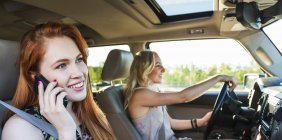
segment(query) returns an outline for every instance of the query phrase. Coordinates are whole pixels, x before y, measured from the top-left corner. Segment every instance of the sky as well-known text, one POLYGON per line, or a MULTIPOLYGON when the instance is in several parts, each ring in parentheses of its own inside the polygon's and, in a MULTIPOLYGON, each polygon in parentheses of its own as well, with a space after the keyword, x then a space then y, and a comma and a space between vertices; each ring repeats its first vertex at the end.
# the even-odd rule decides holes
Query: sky
POLYGON ((233 67, 250 65, 251 61, 253 60, 251 57, 237 41, 230 39, 209 39, 209 40, 175 41, 167 43, 163 42, 152 44, 151 50, 158 52, 159 55, 162 60, 162 62, 165 66, 174 67, 178 64, 190 65, 194 64, 200 67, 209 67, 213 65, 219 65, 223 63, 228 64, 233 67), (168 50, 169 47, 174 49, 168 50))
POLYGON ((282 49, 281 34, 280 36, 281 32, 282 26, 282 20, 280 20, 272 24, 270 25, 272 26, 268 26, 264 28, 263 29, 272 40, 273 42, 279 50, 281 53, 282 49))
POLYGON ((126 45, 115 45, 113 46, 109 46, 97 47, 89 48, 89 49, 88 66, 92 66, 96 67, 100 65, 101 62, 105 62, 106 59, 109 52, 113 49, 118 49, 125 50, 129 51, 130 50, 128 46, 126 45))
MULTIPOLYGON (((188 41, 190 40, 182 41, 177 41, 154 43, 150 44, 150 49, 157 52, 161 58, 163 64, 168 67, 174 67, 180 64, 187 65, 195 64, 201 67, 208 67, 214 65, 219 65, 222 63, 231 64, 229 65, 235 66, 242 65, 240 66, 249 65, 252 60, 251 56, 245 51, 239 43, 233 40, 229 39, 214 39, 210 40, 196 40, 188 41)), ((106 57, 110 50, 117 48, 130 51, 126 45, 119 45, 114 47, 105 47, 91 48, 89 51, 90 56, 88 60, 88 66, 99 66, 100 63, 105 61, 106 57)))
POLYGON ((206 11, 213 11, 213 6, 214 8, 213 1, 214 0, 156 0, 158 3, 162 8, 166 14, 167 15, 169 16, 182 14, 193 13, 201 12, 206 11), (202 6, 199 6, 200 5, 202 6))

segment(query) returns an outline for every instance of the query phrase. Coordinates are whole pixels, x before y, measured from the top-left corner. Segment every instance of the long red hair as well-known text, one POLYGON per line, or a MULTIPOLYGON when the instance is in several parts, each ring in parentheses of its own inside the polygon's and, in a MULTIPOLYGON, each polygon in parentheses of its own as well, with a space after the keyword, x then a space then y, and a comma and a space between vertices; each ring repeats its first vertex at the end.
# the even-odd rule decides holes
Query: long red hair
MULTIPOLYGON (((18 61, 19 71, 19 78, 17 87, 15 95, 12 101, 12 105, 20 109, 23 109, 30 106, 34 105, 38 106, 38 96, 33 90, 33 85, 34 79, 32 76, 32 72, 39 72, 39 65, 45 53, 44 41, 48 38, 48 39, 52 38, 65 36, 71 38, 76 44, 83 57, 83 61, 87 64, 87 45, 85 41, 79 31, 76 27, 72 25, 53 22, 49 22, 47 23, 38 25, 24 35, 21 41, 20 57, 18 61)), ((104 114, 98 106, 94 100, 92 93, 90 89, 90 84, 88 79, 87 88, 87 95, 85 100, 78 102, 73 103, 73 110, 78 118, 87 129, 93 138, 99 140, 114 140, 116 139, 110 126, 104 114)), ((8 118, 14 114, 11 112, 8 113, 8 118)))

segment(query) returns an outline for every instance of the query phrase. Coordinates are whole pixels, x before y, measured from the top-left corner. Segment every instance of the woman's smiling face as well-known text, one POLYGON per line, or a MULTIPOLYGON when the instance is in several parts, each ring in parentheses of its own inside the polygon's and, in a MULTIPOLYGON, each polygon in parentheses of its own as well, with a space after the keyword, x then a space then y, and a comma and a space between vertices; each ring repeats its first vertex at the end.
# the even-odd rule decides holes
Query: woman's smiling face
POLYGON ((52 81, 57 81, 59 86, 64 88, 67 93, 67 99, 70 101, 80 101, 85 99, 87 91, 87 82, 88 72, 87 65, 84 63, 82 55, 74 41, 68 37, 64 36, 62 37, 55 37, 50 39, 46 39, 45 42, 44 47, 46 47, 46 50, 40 65, 40 72, 47 80, 52 81))
POLYGON ((163 74, 165 71, 165 69, 162 64, 160 57, 156 54, 154 54, 154 56, 155 62, 154 67, 152 71, 148 76, 150 80, 154 83, 161 83, 163 78, 163 74))

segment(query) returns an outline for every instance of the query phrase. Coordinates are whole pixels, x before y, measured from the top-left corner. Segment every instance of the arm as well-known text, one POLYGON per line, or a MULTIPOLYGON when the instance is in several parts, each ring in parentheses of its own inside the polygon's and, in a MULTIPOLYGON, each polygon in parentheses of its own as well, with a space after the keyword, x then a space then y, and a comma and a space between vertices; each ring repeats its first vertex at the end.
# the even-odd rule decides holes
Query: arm
MULTIPOLYGON (((1 139, 4 140, 18 140, 22 139, 35 140, 44 140, 44 137, 41 130, 36 127, 20 117, 16 115, 14 115, 5 123, 2 134, 1 139)), ((68 140, 73 137, 69 137, 69 132, 65 132, 65 134, 60 132, 59 133, 59 139, 62 140, 68 140)))
POLYGON ((200 82, 196 84, 181 91, 180 94, 182 94, 184 97, 184 102, 189 102, 199 97, 200 96, 207 90, 213 86, 218 82, 223 82, 230 81, 232 85, 229 90, 233 90, 236 87, 237 81, 235 78, 236 77, 225 75, 216 75, 206 80, 200 82))
MULTIPOLYGON (((51 82, 47 87, 45 91, 44 92, 43 86, 44 85, 40 82, 38 86, 39 95, 39 99, 40 113, 42 115, 55 127, 58 133, 59 137, 60 140, 71 140, 71 139, 75 140, 76 138, 76 125, 74 120, 63 104, 63 98, 68 94, 60 87, 56 87, 57 83, 58 82, 51 82)), ((66 107, 70 109, 68 110, 72 110, 71 105, 66 107)))
MULTIPOLYGON (((57 101, 58 106, 57 106, 53 103, 51 107, 50 106, 46 106, 49 99, 50 98, 45 96, 49 95, 54 97, 53 98, 54 100, 57 92, 56 91, 52 93, 46 93, 43 97, 43 88, 41 83, 39 90, 39 101, 41 106, 40 110, 41 114, 51 122, 56 128, 58 132, 60 140, 65 140, 76 139, 76 128, 73 120, 63 105, 63 98, 65 95, 65 93, 57 96, 58 100, 57 101), (43 102, 44 98, 45 100, 45 105, 43 102)), ((43 135, 40 129, 39 129, 20 117, 16 115, 14 115, 7 121, 3 129, 2 138, 4 140, 13 140, 24 139, 35 140, 44 139, 43 135)), ((59 90, 58 87, 57 90, 59 90)))
MULTIPOLYGON (((174 119, 170 117, 170 121, 171 127, 173 130, 179 130, 192 129, 191 120, 182 120, 174 119)), ((213 112, 208 112, 204 117, 196 119, 197 121, 197 125, 198 127, 202 127, 207 125, 212 113, 213 112)))
POLYGON ((168 105, 172 104, 188 102, 193 100, 199 97, 200 96, 207 90, 213 86, 218 82, 221 82, 230 81, 232 85, 229 90, 233 90, 236 86, 237 81, 236 81, 235 77, 226 75, 217 75, 210 78, 199 83, 189 87, 179 92, 163 93, 155 92, 147 89, 143 89, 135 91, 134 95, 132 98, 132 105, 137 107, 140 106, 148 107, 149 106, 155 106, 168 105))
POLYGON ((2 140, 17 140, 21 139, 38 140, 44 140, 43 134, 42 133, 39 129, 23 119, 21 117, 14 115, 5 123, 2 134, 2 140))

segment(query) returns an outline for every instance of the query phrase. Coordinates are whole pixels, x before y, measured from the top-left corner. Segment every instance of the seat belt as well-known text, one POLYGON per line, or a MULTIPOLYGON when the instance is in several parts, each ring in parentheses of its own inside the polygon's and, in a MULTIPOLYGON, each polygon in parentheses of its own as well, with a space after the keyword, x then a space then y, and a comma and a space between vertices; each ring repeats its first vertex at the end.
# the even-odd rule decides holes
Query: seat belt
POLYGON ((8 109, 12 111, 22 118, 24 119, 35 126, 43 131, 44 131, 51 135, 55 138, 58 139, 58 134, 56 128, 52 125, 51 124, 44 121, 34 116, 19 109, 9 104, 4 102, 1 100, 0 99, 0 104, 1 104, 8 109))
POLYGON ((159 140, 165 140, 165 136, 164 127, 164 122, 163 122, 159 132, 159 140))
POLYGON ((163 117, 163 121, 159 131, 159 140, 165 140, 165 136, 164 123, 164 116, 165 118, 164 113, 164 108, 162 105, 163 117))

